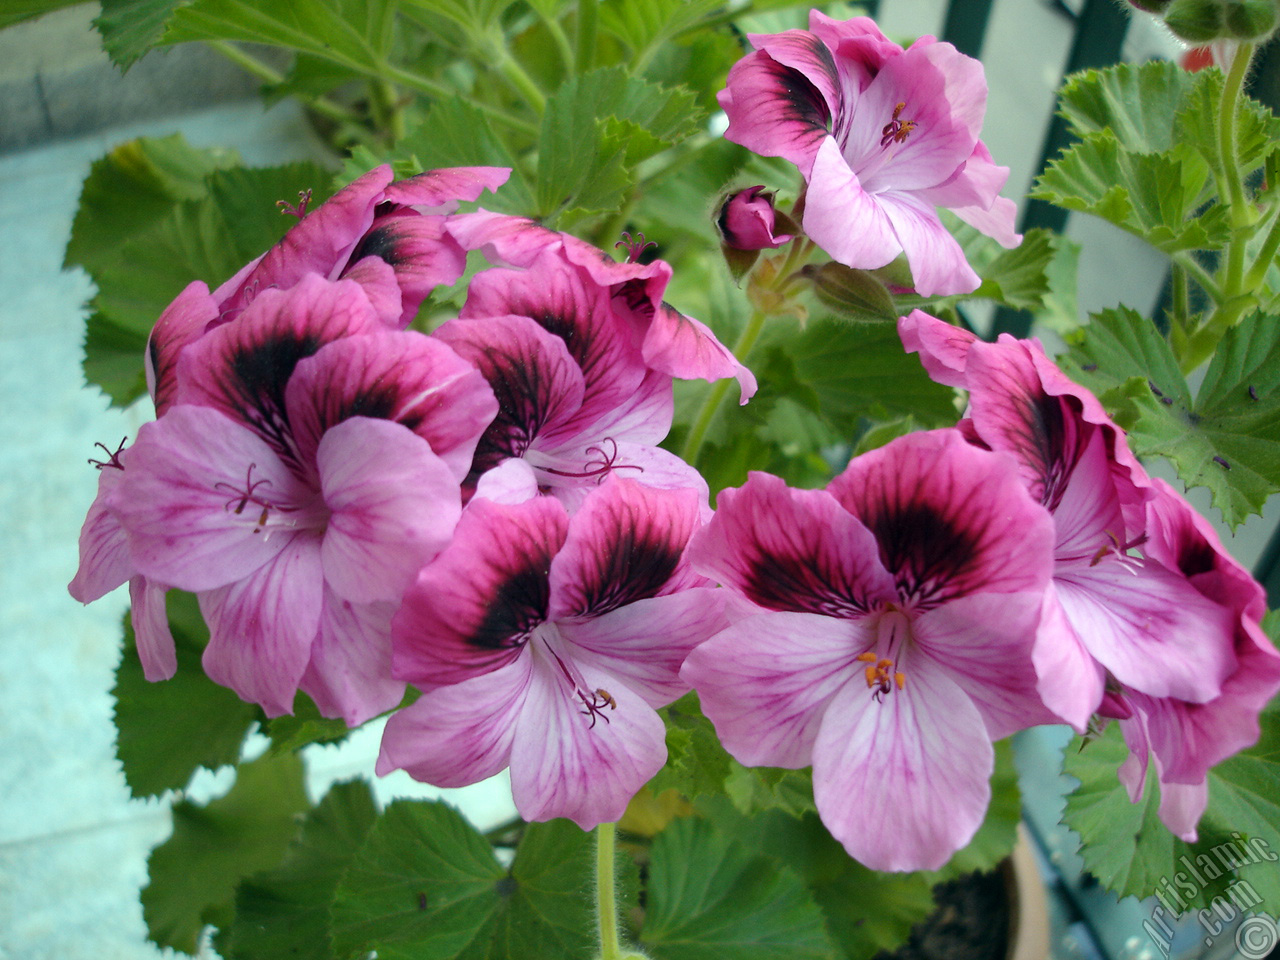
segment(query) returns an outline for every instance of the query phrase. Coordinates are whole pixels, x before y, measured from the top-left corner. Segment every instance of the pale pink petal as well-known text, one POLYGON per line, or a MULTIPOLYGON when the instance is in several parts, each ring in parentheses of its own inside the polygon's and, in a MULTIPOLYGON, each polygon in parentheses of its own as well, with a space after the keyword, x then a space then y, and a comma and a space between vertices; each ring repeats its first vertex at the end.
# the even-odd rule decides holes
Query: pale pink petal
POLYGON ((861 269, 876 269, 889 263, 904 250, 893 223, 882 208, 878 199, 864 190, 858 177, 843 158, 834 140, 827 138, 816 153, 810 177, 802 225, 806 234, 835 260, 848 266, 861 269))
POLYGON ((955 387, 967 388, 966 365, 970 347, 979 339, 971 332, 944 322, 917 309, 898 320, 898 332, 907 353, 918 353, 921 362, 931 379, 938 383, 955 387))
POLYGON ((396 769, 405 769, 414 779, 441 787, 463 787, 491 777, 507 767, 518 728, 522 723, 532 678, 532 657, 526 653, 503 667, 479 677, 425 692, 415 703, 391 715, 384 730, 376 771, 380 777, 396 769))
POLYGON ((315 454, 325 502, 332 512, 325 531, 322 552, 325 580, 339 597, 357 603, 380 601, 397 602, 420 568, 449 543, 461 512, 461 498, 457 479, 426 442, 398 423, 355 416, 327 430, 315 454))
POLYGON ((534 642, 530 652, 534 654, 533 676, 512 739, 510 770, 514 803, 524 819, 539 822, 563 816, 585 830, 619 819, 635 794, 666 762, 665 725, 653 708, 616 678, 583 664, 579 669, 590 690, 607 692, 613 703, 598 714, 584 715, 581 701, 567 686, 559 663, 548 649, 534 642))
POLYGON ((688 539, 697 527, 701 495, 694 489, 663 490, 615 475, 593 491, 570 520, 567 537, 551 564, 549 617, 554 620, 584 616, 597 617, 637 600, 656 596, 678 571, 688 539))
POLYGON ((814 8, 809 14, 809 29, 823 40, 831 49, 840 51, 841 62, 854 55, 858 62, 870 76, 874 76, 889 58, 903 54, 903 47, 885 37, 871 17, 854 17, 843 21, 834 19, 814 8))
POLYGON ((978 288, 982 281, 969 264, 960 245, 941 222, 933 207, 913 194, 895 189, 877 194, 876 201, 891 225, 911 268, 914 288, 919 295, 927 297, 968 293, 978 288))
POLYGON ((1058 599, 1056 590, 1052 583, 1045 593, 1042 617, 1033 654, 1033 660, 1038 678, 1037 690, 1046 707, 1074 727, 1077 732, 1083 733, 1102 700, 1105 681, 1105 670, 1088 651, 1071 625, 1058 599))
POLYGON ((674 414, 674 400, 671 376, 650 370, 628 398, 602 412, 597 408, 598 417, 588 423, 586 417, 576 417, 569 421, 562 421, 552 428, 540 433, 537 445, 542 451, 580 449, 589 438, 610 438, 614 440, 656 446, 664 440, 670 431, 674 414))
POLYGON ((390 622, 397 605, 389 603, 353 604, 326 590, 317 634, 310 651, 310 659, 299 683, 300 689, 310 696, 323 716, 342 718, 351 728, 397 706, 404 696, 405 683, 391 678, 391 653, 390 622))
POLYGON ((1196 784, 1162 783, 1158 814, 1160 820, 1172 833, 1187 843, 1195 843, 1198 838, 1197 825, 1208 804, 1208 785, 1206 781, 1196 784))
POLYGON ((961 220, 1008 249, 1016 248, 1022 241, 1023 235, 1016 232, 1018 209, 1015 202, 1004 197, 997 197, 988 209, 977 205, 952 207, 951 211, 961 220))
POLYGON ((559 630, 575 662, 617 677, 651 706, 657 708, 672 702, 690 689, 690 682, 680 679, 680 670, 689 651, 729 624, 723 612, 726 591, 703 587, 634 602, 602 615, 578 621, 561 621, 559 630))
POLYGON ((146 679, 153 682, 170 679, 176 673, 177 667, 175 642, 170 629, 165 603, 166 587, 136 575, 129 582, 131 608, 130 612, 137 650, 146 679))
POLYGON ((1129 557, 1112 559, 1089 567, 1075 565, 1059 571, 1054 580, 1066 616, 1088 650, 1120 683, 1153 696, 1205 702, 1218 695, 1224 680, 1236 667, 1229 638, 1234 634, 1230 611, 1200 595, 1186 579, 1153 561, 1129 557))
POLYGON ((444 461, 459 482, 469 474, 476 445, 498 411, 498 404, 484 376, 441 340, 412 331, 386 332, 349 337, 322 346, 314 355, 299 361, 285 391, 285 407, 300 458, 305 462, 313 457, 324 431, 351 417, 381 418, 401 424, 428 442, 433 452, 444 461))
POLYGON ((150 578, 189 591, 209 590, 241 579, 271 560, 283 549, 293 529, 317 520, 306 507, 312 495, 281 462, 276 454, 258 435, 210 408, 177 404, 162 419, 143 425, 136 442, 122 454, 123 480, 116 485, 107 504, 125 529, 135 569, 150 578))
POLYGON ((539 487, 536 474, 533 469, 525 460, 518 458, 511 458, 484 472, 476 482, 474 497, 486 499, 505 504, 514 504, 523 502, 539 495, 539 487))
MULTIPOLYGON (((917 195, 929 203, 958 210, 962 209, 995 215, 997 211, 994 204, 1003 200, 1008 209, 1008 220, 1000 219, 1000 232, 1008 237, 1016 237, 1013 226, 1017 208, 1012 202, 998 197, 1008 178, 1009 168, 996 165, 987 147, 980 139, 974 146, 972 155, 949 178, 938 185, 917 191, 917 195)), ((1016 245, 1016 240, 1008 246, 1016 245)))
POLYGON ((971 446, 957 430, 939 430, 908 435, 854 459, 827 489, 875 535, 886 569, 894 576, 899 593, 919 607, 935 606, 955 597, 979 593, 1040 593, 1047 587, 1052 571, 1053 522, 1049 513, 1032 501, 1018 478, 1012 457, 971 446))
POLYGON ((106 504, 112 493, 123 481, 123 470, 108 464, 99 470, 98 492, 86 515, 79 537, 79 567, 68 588, 72 597, 82 603, 90 603, 120 586, 137 572, 130 554, 127 536, 117 517, 107 509, 106 504))
POLYGON ((293 536, 273 560, 242 580, 198 595, 201 611, 211 634, 203 655, 203 666, 210 679, 235 691, 242 699, 260 704, 269 717, 292 713, 294 698, 310 657, 311 646, 317 634, 324 591, 318 538, 311 533, 293 536))
POLYGON ((546 228, 531 219, 479 210, 474 213, 453 215, 449 218, 446 227, 449 234, 456 238, 465 250, 479 250, 490 263, 501 266, 526 267, 545 251, 562 246, 562 235, 546 228))
POLYGON ((875 630, 861 620, 838 620, 828 616, 806 613, 765 613, 743 619, 696 647, 687 657, 680 676, 697 691, 704 714, 712 720, 723 746, 745 765, 797 768, 809 765, 823 713, 840 689, 853 679, 854 697, 871 699, 863 684, 862 664, 855 658, 875 643, 875 630))
POLYGON ((708 326, 663 302, 655 312, 644 338, 642 349, 645 362, 651 367, 680 379, 698 379, 713 381, 732 376, 739 381, 741 405, 747 403, 757 390, 757 382, 753 374, 715 336, 708 326))
MULTIPOLYGON (((1045 706, 1037 689, 1037 675, 1032 657, 1044 598, 1043 591, 1009 594, 988 593, 959 597, 920 614, 911 625, 916 646, 911 662, 917 658, 932 660, 932 669, 954 681, 982 714, 990 739, 996 740, 1036 724, 1057 722, 1057 716, 1045 706)), ((908 687, 913 683, 914 674, 908 670, 904 678, 908 687)))
POLYGON ((944 673, 913 661, 906 664, 910 678, 904 690, 894 690, 878 702, 859 679, 852 681, 827 705, 813 750, 814 798, 824 824, 855 860, 876 871, 936 870, 970 840, 984 819, 990 796, 989 779, 994 766, 994 753, 983 722, 973 703, 944 673))
POLYGON ((464 512, 449 547, 421 571, 415 583, 409 588, 393 621, 393 675, 422 687, 454 683, 498 669, 516 658, 530 633, 546 620, 550 591, 548 578, 551 560, 563 544, 569 524, 564 508, 552 498, 541 497, 518 504, 501 504, 475 497, 464 512))
POLYGON ((677 455, 653 445, 619 441, 607 437, 602 440, 584 438, 552 450, 535 447, 526 452, 525 459, 534 469, 540 483, 572 513, 578 510, 587 496, 610 474, 636 480, 647 486, 670 490, 696 490, 705 512, 710 490, 701 474, 677 455))
POLYGON ((690 547, 690 559, 697 570, 763 607, 775 610, 804 611, 836 617, 857 617, 897 597, 892 578, 880 562, 878 548, 870 532, 826 491, 793 490, 777 477, 753 471, 744 487, 721 491, 716 514, 707 527, 698 533, 690 547))

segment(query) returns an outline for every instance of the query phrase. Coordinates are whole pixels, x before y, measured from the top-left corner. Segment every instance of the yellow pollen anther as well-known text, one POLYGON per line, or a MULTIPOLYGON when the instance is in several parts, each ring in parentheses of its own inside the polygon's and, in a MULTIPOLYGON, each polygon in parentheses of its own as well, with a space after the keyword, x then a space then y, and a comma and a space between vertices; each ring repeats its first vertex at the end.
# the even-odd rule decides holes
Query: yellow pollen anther
POLYGON ((898 102, 895 107, 890 121, 882 129, 881 147, 887 147, 890 142, 899 143, 905 142, 909 135, 917 127, 917 122, 910 120, 901 120, 900 115, 906 106, 905 102, 898 102))
POLYGON ((855 658, 859 661, 874 663, 878 660, 874 653, 868 651, 860 654, 855 658))
POLYGON ((894 681, 898 690, 904 689, 905 685, 905 674, 901 672, 894 672, 894 681))
POLYGON ((880 673, 875 666, 868 666, 865 670, 866 682, 869 689, 876 686, 880 673))
POLYGON ((867 687, 873 691, 873 696, 878 702, 895 688, 899 690, 904 689, 906 680, 905 673, 893 670, 894 661, 887 659, 877 659, 872 654, 859 655, 857 659, 869 662, 876 659, 875 664, 867 666, 864 671, 867 687))

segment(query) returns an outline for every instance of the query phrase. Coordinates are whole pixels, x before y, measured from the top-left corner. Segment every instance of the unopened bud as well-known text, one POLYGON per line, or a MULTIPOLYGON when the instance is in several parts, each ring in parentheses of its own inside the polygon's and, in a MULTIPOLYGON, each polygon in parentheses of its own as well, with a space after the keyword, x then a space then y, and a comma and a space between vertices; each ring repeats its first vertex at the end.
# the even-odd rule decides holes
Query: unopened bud
POLYGON ((813 281, 815 294, 821 302, 841 316, 849 319, 894 321, 899 313, 887 288, 876 276, 869 271, 851 268, 833 261, 814 267, 806 267, 804 273, 813 281))
POLYGON ((1166 9, 1164 16, 1164 22, 1171 32, 1180 39, 1193 44, 1202 44, 1226 36, 1226 21, 1223 0, 1174 0, 1166 9))
POLYGON ((1246 41, 1260 41, 1268 37, 1275 30, 1277 23, 1277 10, 1275 0, 1238 0, 1227 5, 1225 16, 1227 30, 1233 38, 1246 41))
POLYGON ((772 193, 764 192, 764 185, 756 185, 727 196, 722 202, 715 220, 724 245, 737 250, 754 251, 777 248, 791 240, 795 229, 786 217, 775 210, 772 193), (792 233, 781 232, 790 228, 792 233))

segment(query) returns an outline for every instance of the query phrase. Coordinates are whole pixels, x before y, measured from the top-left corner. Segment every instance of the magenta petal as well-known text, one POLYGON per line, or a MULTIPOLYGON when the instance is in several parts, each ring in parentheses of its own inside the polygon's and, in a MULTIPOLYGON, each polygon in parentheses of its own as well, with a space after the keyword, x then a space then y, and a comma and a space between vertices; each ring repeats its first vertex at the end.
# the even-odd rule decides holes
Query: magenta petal
POLYGON ((170 628, 165 603, 166 587, 149 581, 139 576, 131 578, 129 589, 131 604, 131 619, 137 649, 146 680, 153 682, 167 680, 175 675, 177 668, 175 643, 170 628))
POLYGON ((823 822, 854 859, 877 871, 936 870, 969 841, 983 821, 990 797, 989 779, 994 766, 994 752, 978 711, 959 687, 934 669, 913 669, 906 687, 876 702, 858 677, 827 705, 813 750, 814 798, 823 822))
POLYGON ((973 447, 955 429, 910 434, 854 459, 845 471, 828 485, 830 492, 874 534, 886 567, 895 578, 900 594, 928 607, 962 595, 985 592, 1008 593, 1044 591, 1052 572, 1053 522, 1047 511, 1032 501, 1019 480, 1011 457, 973 447))
POLYGON ((616 476, 594 489, 571 520, 564 544, 551 563, 549 617, 554 620, 580 616, 598 616, 640 599, 656 596, 678 570, 687 542, 697 525, 701 496, 693 489, 666 491, 616 476))
POLYGON ((380 601, 397 602, 420 568, 449 543, 461 511, 460 492, 456 478, 424 441, 399 424, 356 416, 326 431, 315 454, 325 502, 332 512, 323 539, 322 555, 326 581, 339 597, 357 603, 380 601))
POLYGON ((668 704, 689 690, 690 684, 680 678, 680 669, 689 651, 728 624, 723 611, 726 592, 708 587, 696 587, 672 594, 637 601, 599 616, 579 621, 560 622, 559 629, 576 662, 616 677, 655 708, 668 704))
POLYGON ((838 691, 854 678, 852 697, 871 699, 863 683, 858 655, 875 643, 875 631, 860 620, 843 620, 807 613, 764 613, 739 621, 697 647, 688 655, 680 676, 697 690, 704 714, 711 719, 724 747, 745 765, 799 768, 809 764, 823 713, 838 691))
POLYGON ((942 223, 933 207, 913 194, 896 190, 876 195, 879 207, 890 223, 911 268, 914 288, 919 295, 927 297, 968 293, 977 289, 982 281, 970 266, 960 245, 942 223))
POLYGON ((393 674, 423 687, 458 682, 494 670, 516 659, 527 636, 546 619, 549 600, 549 568, 567 533, 568 518, 563 507, 552 498, 540 498, 512 505, 476 498, 463 513, 450 546, 421 571, 416 582, 410 587, 393 622, 393 674))
POLYGON ((511 173, 511 168, 484 166, 434 169, 390 184, 384 191, 383 200, 411 206, 432 208, 432 212, 450 212, 439 208, 456 206, 458 201, 474 201, 486 190, 493 192, 507 182, 511 173))
POLYGON ((955 387, 967 387, 966 368, 970 348, 978 339, 973 333, 944 322, 917 309, 898 320, 899 336, 907 353, 917 353, 930 378, 938 383, 955 387))
POLYGON ((311 496, 258 435, 212 409, 179 404, 159 420, 143 425, 135 444, 121 455, 126 468, 108 503, 128 535, 131 554, 137 570, 152 579, 190 591, 209 590, 241 579, 274 558, 305 511, 293 507, 305 503, 311 496), (250 485, 257 499, 250 504, 243 498, 250 485), (273 509, 262 511, 260 501, 276 505, 273 509))
POLYGON ((365 293, 376 315, 389 329, 400 329, 412 319, 413 313, 406 320, 403 316, 407 311, 404 305, 403 292, 398 282, 395 268, 377 256, 364 256, 342 274, 341 279, 357 282, 365 293))
POLYGON ((294 697, 309 660, 312 643, 317 633, 324 592, 318 538, 306 534, 293 537, 272 561, 248 577, 230 585, 199 594, 200 609, 210 630, 210 641, 203 654, 204 670, 213 681, 234 690, 242 699, 260 704, 269 717, 292 713, 294 697))
POLYGON ((1234 627, 1229 610, 1201 596, 1186 579, 1155 562, 1133 558, 1118 558, 1087 567, 1074 565, 1060 570, 1055 579, 1058 595, 1069 620, 1089 652, 1124 685, 1153 696, 1203 702, 1218 695, 1223 682, 1236 666, 1231 644, 1234 627))
POLYGON ((740 404, 745 404, 757 391, 757 382, 754 376, 713 333, 707 326, 664 303, 657 309, 643 340, 642 350, 645 362, 655 369, 680 379, 698 379, 713 381, 732 376, 738 380, 740 391, 740 404))
POLYGON ((491 777, 507 767, 533 679, 531 657, 526 655, 484 676, 429 691, 410 706, 391 715, 384 730, 376 771, 380 777, 396 769, 404 769, 415 779, 441 787, 463 787, 491 777))
POLYGON ((533 677, 512 740, 510 769, 514 802, 522 817, 533 822, 562 817, 569 819, 585 830, 620 819, 633 795, 660 770, 666 760, 665 727, 661 718, 642 698, 612 676, 586 664, 577 664, 590 690, 605 690, 616 705, 589 719, 583 713, 581 700, 567 687, 559 664, 546 648, 532 640, 530 652, 534 655, 533 677))
POLYGON ((842 156, 835 140, 828 138, 816 153, 810 178, 803 220, 804 232, 835 260, 848 266, 861 269, 873 269, 885 266, 902 252, 903 246, 890 219, 877 198, 865 191, 857 176, 842 156))
POLYGON ((357 280, 357 271, 370 262, 382 262, 387 266, 396 282, 402 301, 392 322, 403 329, 412 322, 423 300, 438 286, 451 284, 460 278, 465 270, 466 254, 458 242, 445 231, 445 217, 429 216, 401 210, 375 219, 372 228, 352 254, 353 266, 342 275, 357 280))
POLYGON ((690 558, 699 572, 739 592, 760 606, 775 610, 805 611, 832 616, 855 617, 896 596, 893 581, 880 562, 878 548, 870 532, 826 491, 790 490, 780 478, 753 472, 744 488, 721 491, 718 511, 707 527, 696 536, 690 548, 690 558))
POLYGON ((449 218, 446 229, 455 237, 465 250, 479 250, 490 263, 503 266, 527 267, 543 252, 562 245, 562 235, 544 227, 530 219, 480 210, 474 213, 453 215, 449 218))
POLYGON ((317 634, 310 651, 310 659, 298 686, 312 698, 323 717, 341 717, 351 728, 397 706, 404 696, 405 683, 391 678, 391 653, 390 622, 396 607, 391 603, 353 604, 326 590, 317 634))
POLYGON ((183 348, 203 336, 207 328, 219 317, 219 307, 204 281, 193 281, 163 311, 149 335, 145 358, 145 367, 148 389, 153 399, 157 416, 163 415, 175 399, 177 390, 176 371, 178 358, 183 348))
POLYGON ((497 402, 484 376, 442 341, 413 331, 377 333, 343 338, 322 347, 314 355, 299 361, 285 391, 285 407, 302 460, 311 459, 324 431, 352 417, 380 418, 402 424, 430 444, 431 450, 445 462, 459 482, 468 475, 477 442, 498 411, 497 402))

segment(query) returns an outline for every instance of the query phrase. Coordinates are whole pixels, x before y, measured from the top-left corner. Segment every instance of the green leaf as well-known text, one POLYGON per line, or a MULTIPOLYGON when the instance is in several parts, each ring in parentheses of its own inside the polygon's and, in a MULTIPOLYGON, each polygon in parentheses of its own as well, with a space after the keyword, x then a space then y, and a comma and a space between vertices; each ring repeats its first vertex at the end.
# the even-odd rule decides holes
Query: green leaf
POLYGON ((600 6, 600 27, 624 42, 633 53, 642 57, 696 26, 704 19, 724 6, 720 0, 605 0, 600 6))
MULTIPOLYGON (((1226 174, 1220 150, 1218 121, 1224 78, 1219 69, 1206 69, 1195 74, 1195 82, 1177 116, 1174 130, 1176 141, 1188 144, 1198 151, 1217 175, 1226 174)), ((1239 97, 1235 129, 1237 162, 1245 175, 1261 166, 1267 154, 1273 151, 1280 140, 1280 121, 1267 107, 1247 97, 1239 97)))
POLYGON ((527 827, 509 872, 499 865, 488 842, 452 808, 440 802, 398 801, 385 810, 339 886, 333 910, 335 947, 341 956, 375 950, 380 958, 487 960, 521 956, 568 960, 586 955, 594 943, 592 907, 583 887, 593 868, 594 851, 590 836, 564 820, 527 827))
POLYGON ((208 639, 194 596, 174 590, 168 593, 171 629, 175 643, 178 668, 173 679, 152 683, 144 678, 129 617, 125 617, 125 648, 114 686, 117 751, 130 792, 135 797, 146 797, 184 788, 198 768, 214 769, 237 762, 244 739, 258 716, 258 708, 241 700, 233 691, 209 681, 201 665, 201 656, 208 639))
POLYGON ((285 47, 335 62, 366 74, 379 75, 384 61, 388 0, 291 0, 287 4, 269 0, 194 0, 175 9, 163 43, 174 43, 199 40, 227 40, 285 47))
POLYGON ((163 138, 140 138, 121 144, 94 162, 85 181, 65 254, 64 267, 81 266, 92 273, 120 262, 122 243, 163 219, 179 201, 200 199, 207 190, 206 177, 216 170, 235 165, 239 159, 232 150, 192 148, 179 133, 163 138))
POLYGON ((982 279, 982 284, 973 296, 987 297, 1001 304, 1015 309, 1036 310, 1041 309, 1051 288, 1047 270, 1055 256, 1060 237, 1052 231, 1034 228, 1026 233, 1021 244, 1013 249, 1003 249, 987 263, 975 262, 974 267, 982 279))
POLYGON ((1167 456, 1187 486, 1207 486, 1227 523, 1234 527, 1250 515, 1260 511, 1268 496, 1280 489, 1280 330, 1274 317, 1255 312, 1229 331, 1209 366, 1195 401, 1168 345, 1149 320, 1125 308, 1095 315, 1089 326, 1068 338, 1081 381, 1095 390, 1128 434, 1132 448, 1141 456, 1167 456))
POLYGON ((749 816, 766 811, 779 811, 797 818, 815 810, 812 787, 812 775, 810 769, 796 770, 761 767, 746 767, 732 760, 730 776, 725 780, 725 791, 736 808, 743 814, 749 816))
POLYGON ((188 0, 101 0, 102 13, 94 22, 103 39, 103 48, 115 64, 125 70, 161 42, 174 11, 188 0))
POLYGON ((643 947, 659 960, 755 960, 761 956, 777 960, 816 960, 837 955, 824 927, 822 915, 811 894, 793 870, 715 831, 707 821, 683 818, 675 820, 654 842, 650 862, 646 915, 640 939, 643 947))
POLYGON ((0 11, 0 30, 21 22, 39 17, 47 13, 77 4, 84 0, 9 0, 0 11))
POLYGON ((184 800, 173 805, 173 836, 152 851, 148 863, 150 882, 140 895, 151 941, 193 954, 205 923, 226 928, 232 922, 235 887, 244 876, 277 866, 297 830, 297 815, 308 807, 301 762, 296 756, 266 757, 240 766, 235 784, 227 794, 204 807, 184 800))
POLYGON ((1228 210, 1221 204, 1202 210, 1209 168, 1205 161, 1187 148, 1167 153, 1136 153, 1125 149, 1109 129, 1077 143, 1052 162, 1038 180, 1031 196, 1068 209, 1091 213, 1147 240, 1153 246, 1167 254, 1193 248, 1215 248, 1224 245, 1229 235, 1228 210))
POLYGON ((236 890, 234 922, 218 946, 223 955, 236 960, 328 960, 333 955, 330 905, 340 880, 371 829, 378 813, 370 786, 361 780, 334 785, 317 806, 309 812, 280 866, 244 879, 236 890))
POLYGON ((272 718, 267 722, 265 732, 271 741, 271 752, 276 753, 293 752, 313 743, 333 744, 344 740, 352 732, 341 718, 322 717, 312 698, 299 691, 295 698, 292 714, 272 718))
POLYGON ((1262 855, 1280 850, 1280 716, 1274 707, 1262 714, 1262 735, 1259 743, 1209 771, 1209 805, 1199 825, 1197 842, 1189 844, 1173 836, 1158 820, 1159 787, 1152 764, 1141 801, 1131 804, 1115 773, 1128 751, 1115 723, 1101 736, 1080 747, 1078 739, 1066 752, 1065 772, 1081 783, 1068 798, 1063 820, 1083 839, 1081 854, 1089 871, 1118 896, 1162 894, 1161 901, 1177 910, 1208 906, 1214 897, 1225 895, 1232 884, 1245 880, 1265 903, 1275 904, 1280 896, 1280 872, 1262 855), (1240 868, 1229 870, 1233 855, 1240 868))
POLYGON ((124 407, 146 392, 144 355, 147 339, 146 334, 118 325, 98 310, 87 317, 85 343, 84 375, 87 381, 100 387, 116 406, 124 407))
POLYGON ((701 711, 696 692, 691 691, 660 711, 666 726, 667 763, 648 784, 655 796, 672 787, 690 799, 705 795, 721 794, 731 767, 731 760, 721 744, 713 726, 701 711))
POLYGON ((1075 134, 1082 137, 1109 129, 1124 150, 1139 153, 1157 153, 1169 149, 1173 142, 1174 119, 1185 97, 1195 82, 1188 73, 1169 60, 1151 60, 1140 64, 1121 63, 1101 70, 1090 70, 1067 77, 1060 92, 1059 110, 1075 134))

